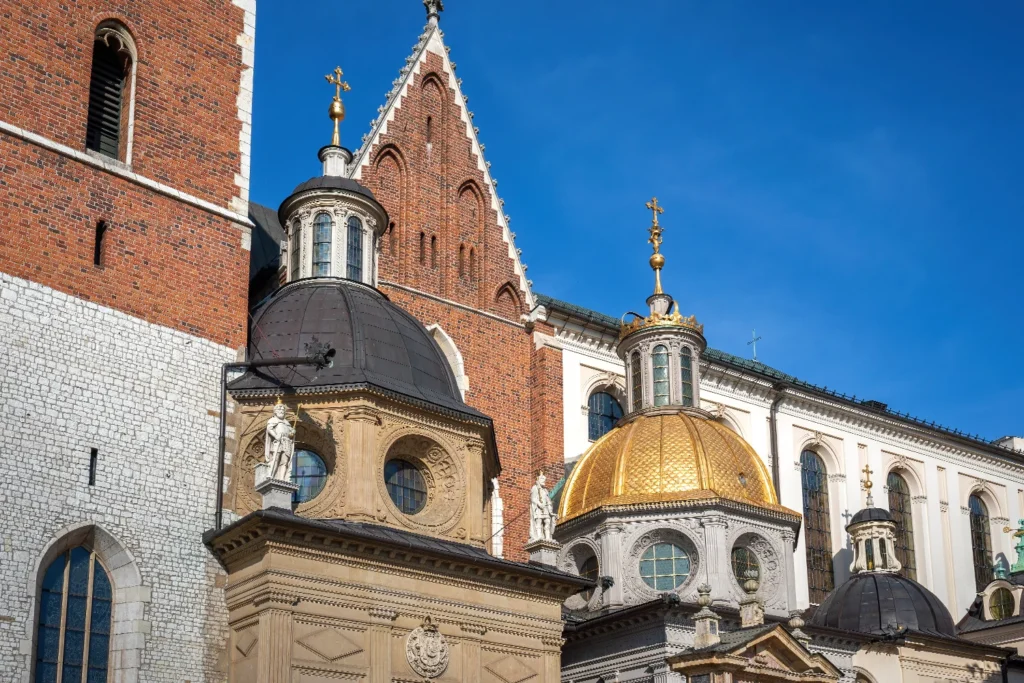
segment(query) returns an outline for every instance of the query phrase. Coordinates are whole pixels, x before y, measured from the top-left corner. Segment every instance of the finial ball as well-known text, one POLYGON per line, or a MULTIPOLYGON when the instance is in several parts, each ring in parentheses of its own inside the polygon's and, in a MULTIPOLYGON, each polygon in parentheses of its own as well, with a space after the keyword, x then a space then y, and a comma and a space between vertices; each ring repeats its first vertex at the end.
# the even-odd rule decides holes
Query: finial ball
POLYGON ((649 261, 650 265, 653 269, 660 269, 664 266, 665 262, 664 256, 660 253, 656 253, 651 256, 649 261))

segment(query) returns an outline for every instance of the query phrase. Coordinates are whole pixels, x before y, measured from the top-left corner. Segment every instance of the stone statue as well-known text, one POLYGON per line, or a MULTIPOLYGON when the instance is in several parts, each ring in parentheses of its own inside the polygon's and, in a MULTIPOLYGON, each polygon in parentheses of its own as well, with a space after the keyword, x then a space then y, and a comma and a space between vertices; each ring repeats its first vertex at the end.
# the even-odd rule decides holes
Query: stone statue
POLYGON ((548 492, 545 487, 546 479, 545 474, 541 472, 531 490, 530 503, 530 522, 529 543, 540 540, 553 541, 553 532, 557 516, 553 508, 552 502, 548 492))
POLYGON ((267 421, 265 445, 265 461, 268 467, 268 478, 291 482, 291 460, 294 453, 295 443, 294 439, 296 432, 294 424, 290 424, 286 418, 286 406, 280 402, 274 406, 273 416, 267 421))

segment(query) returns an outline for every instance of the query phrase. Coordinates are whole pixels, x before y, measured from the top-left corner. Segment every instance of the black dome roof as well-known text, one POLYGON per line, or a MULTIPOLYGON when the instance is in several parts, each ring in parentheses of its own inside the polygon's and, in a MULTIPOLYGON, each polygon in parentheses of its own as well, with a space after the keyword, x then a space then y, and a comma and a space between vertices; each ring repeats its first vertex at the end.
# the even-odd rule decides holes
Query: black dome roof
POLYGON ((886 629, 903 628, 955 637, 956 633, 951 615, 936 595, 915 581, 896 574, 876 572, 863 572, 855 575, 831 592, 822 604, 817 607, 809 621, 809 625, 834 628, 869 634, 883 634, 886 629))
POLYGON ((286 205, 292 197, 307 191, 323 189, 334 190, 343 190, 362 195, 380 205, 371 191, 357 181, 346 177, 336 176, 316 176, 298 185, 293 191, 281 204, 279 210, 279 219, 284 224, 287 217, 280 214, 280 209, 286 205))
POLYGON ((874 507, 860 509, 852 518, 848 526, 862 522, 869 521, 895 521, 888 510, 874 507))
POLYGON ((417 319, 393 303, 382 292, 356 281, 338 278, 310 278, 289 283, 275 292, 253 315, 248 350, 249 360, 297 357, 307 356, 306 345, 314 341, 327 344, 336 351, 332 365, 319 371, 313 366, 283 366, 259 368, 249 372, 229 385, 231 392, 260 391, 309 393, 316 390, 340 390, 371 386, 477 417, 485 417, 464 404, 451 368, 436 342, 417 319))

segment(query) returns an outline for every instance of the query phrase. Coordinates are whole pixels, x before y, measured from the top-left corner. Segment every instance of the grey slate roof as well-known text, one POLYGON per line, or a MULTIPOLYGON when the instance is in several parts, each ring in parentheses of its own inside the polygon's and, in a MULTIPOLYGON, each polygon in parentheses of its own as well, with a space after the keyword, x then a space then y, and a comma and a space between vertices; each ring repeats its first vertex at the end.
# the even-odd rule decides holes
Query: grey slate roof
POLYGON ((265 390, 305 393, 315 390, 344 390, 362 387, 372 387, 483 420, 490 420, 464 403, 449 364, 434 339, 412 315, 390 301, 386 295, 368 285, 341 278, 311 278, 292 282, 277 290, 253 315, 248 352, 249 360, 301 357, 307 356, 307 345, 315 342, 328 344, 336 353, 331 366, 318 371, 313 366, 281 366, 256 369, 229 384, 231 393, 265 390))
POLYGON ((776 623, 767 623, 761 625, 727 631, 719 631, 720 642, 714 645, 703 648, 695 648, 693 652, 728 652, 740 647, 764 634, 777 628, 781 628, 781 625, 776 623))
POLYGON ((870 508, 864 508, 858 511, 852 518, 847 526, 866 521, 893 521, 893 518, 889 511, 875 507, 870 508))
POLYGON ((925 587, 910 579, 894 574, 870 572, 862 572, 853 576, 833 590, 816 609, 808 621, 808 625, 833 628, 873 635, 885 635, 887 631, 902 628, 926 634, 956 637, 956 630, 950 613, 938 598, 925 587))
POLYGON ((254 202, 249 202, 249 216, 254 225, 251 241, 249 277, 249 299, 250 307, 263 298, 277 287, 280 262, 280 244, 287 236, 280 222, 276 211, 254 202))

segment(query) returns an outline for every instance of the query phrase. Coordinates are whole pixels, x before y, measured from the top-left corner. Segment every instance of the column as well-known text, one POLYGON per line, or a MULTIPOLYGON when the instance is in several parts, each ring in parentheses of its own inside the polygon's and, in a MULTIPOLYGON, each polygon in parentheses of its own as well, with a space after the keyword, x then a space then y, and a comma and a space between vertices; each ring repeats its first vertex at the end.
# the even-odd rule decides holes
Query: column
POLYGON ((369 609, 370 625, 367 630, 367 637, 370 665, 368 683, 392 683, 391 669, 392 625, 398 615, 397 611, 384 607, 373 607, 369 609))
POLYGON ((601 575, 613 577, 613 586, 602 593, 602 604, 606 607, 616 607, 624 605, 623 586, 624 576, 622 568, 622 560, 621 535, 624 527, 613 524, 606 524, 597 531, 597 539, 600 545, 601 553, 599 564, 601 575))
POLYGON ((785 564, 787 588, 787 610, 790 611, 798 609, 797 604, 796 583, 794 554, 795 532, 790 529, 782 529, 781 536, 783 543, 783 555, 785 564))
POLYGON ((292 618, 291 607, 288 603, 268 599, 256 605, 260 608, 258 632, 259 633, 257 663, 257 683, 291 683, 292 618))
POLYGON ((460 648, 462 652, 462 667, 460 680, 464 683, 481 683, 481 638, 487 631, 486 627, 476 624, 460 624, 460 628, 464 635, 460 642, 460 648))
POLYGON ((731 600, 731 594, 728 588, 732 579, 726 572, 731 573, 731 564, 728 551, 725 547, 726 543, 726 531, 728 523, 725 517, 716 515, 701 519, 701 524, 705 530, 705 543, 704 562, 706 569, 707 582, 712 587, 712 594, 715 599, 731 600))
POLYGON ((346 430, 348 450, 348 491, 349 519, 372 522, 376 520, 376 481, 381 474, 375 472, 377 430, 381 423, 376 411, 371 405, 353 406, 344 415, 344 419, 350 422, 350 428, 346 430))
POLYGON ((542 643, 545 647, 543 658, 543 679, 537 683, 559 683, 561 680, 561 649, 565 642, 564 638, 558 637, 542 638, 542 643))

